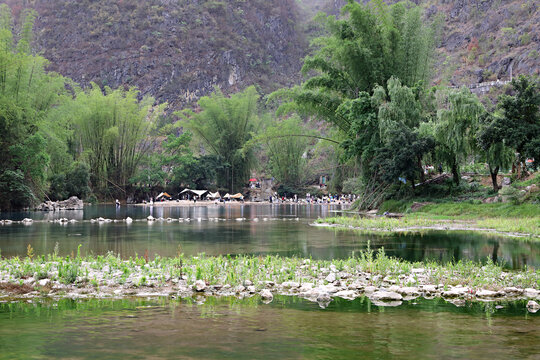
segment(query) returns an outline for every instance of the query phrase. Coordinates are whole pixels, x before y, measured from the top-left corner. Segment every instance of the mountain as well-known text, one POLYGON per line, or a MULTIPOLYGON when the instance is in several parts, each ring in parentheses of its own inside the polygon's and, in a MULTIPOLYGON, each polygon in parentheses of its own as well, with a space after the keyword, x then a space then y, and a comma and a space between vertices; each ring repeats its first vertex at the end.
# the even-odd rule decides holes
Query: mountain
POLYGON ((301 33, 297 28, 297 8, 294 0, 238 0, 216 1, 194 0, 38 0, 32 1, 10 0, 9 3, 16 15, 24 7, 34 8, 38 14, 35 25, 35 48, 51 61, 51 69, 71 78, 83 85, 93 82, 111 87, 137 85, 143 94, 151 94, 159 101, 168 101, 174 108, 189 103, 212 91, 215 85, 227 92, 233 92, 255 83, 265 92, 298 82, 301 63, 305 48, 301 33))
MULTIPOLYGON (((299 83, 302 58, 309 52, 308 39, 318 32, 310 20, 319 10, 338 15, 344 0, 123 0, 8 0, 16 16, 25 7, 34 8, 38 14, 35 26, 35 48, 51 61, 50 69, 72 78, 84 86, 92 82, 113 87, 137 85, 143 94, 153 95, 159 101, 168 101, 173 108, 179 108, 210 92, 218 85, 225 93, 233 92, 255 83, 263 94, 281 87, 299 83)), ((416 2, 425 9, 425 16, 429 21, 440 15, 444 20, 437 52, 433 82, 454 85, 470 84, 489 80, 506 79, 512 74, 538 74, 540 70, 540 11, 536 0, 428 0, 416 2)))

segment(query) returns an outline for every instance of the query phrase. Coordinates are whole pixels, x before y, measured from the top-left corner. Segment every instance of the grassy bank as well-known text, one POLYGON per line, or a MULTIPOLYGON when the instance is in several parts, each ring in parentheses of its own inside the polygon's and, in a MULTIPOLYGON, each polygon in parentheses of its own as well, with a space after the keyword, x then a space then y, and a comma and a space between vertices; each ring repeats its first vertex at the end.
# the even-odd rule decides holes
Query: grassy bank
POLYGON ((318 224, 336 225, 371 232, 411 231, 426 228, 446 230, 468 230, 484 232, 499 232, 535 238, 540 237, 540 205, 534 204, 526 204, 514 205, 506 203, 481 204, 467 203, 433 203, 425 205, 413 212, 409 210, 412 203, 388 202, 382 209, 386 211, 403 210, 404 216, 398 219, 394 218, 378 217, 373 218, 356 216, 348 217, 335 217, 316 220, 318 224))

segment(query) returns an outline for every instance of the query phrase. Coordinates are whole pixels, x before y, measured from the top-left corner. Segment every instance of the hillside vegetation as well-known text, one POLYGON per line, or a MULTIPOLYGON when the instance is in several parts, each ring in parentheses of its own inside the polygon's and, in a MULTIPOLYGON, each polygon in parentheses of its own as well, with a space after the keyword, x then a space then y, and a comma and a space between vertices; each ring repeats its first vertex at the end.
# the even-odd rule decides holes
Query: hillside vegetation
POLYGON ((25 3, 18 0, 9 0, 16 19, 22 7, 34 8, 39 15, 35 25, 35 46, 52 63, 51 69, 71 78, 83 85, 93 82, 115 88, 121 85, 137 86, 143 95, 152 95, 160 102, 168 101, 175 109, 211 92, 216 85, 230 94, 256 82, 264 92, 297 82, 305 45, 296 27, 297 14, 294 0, 264 1, 260 0, 238 1, 179 0, 175 1, 155 0, 142 1, 136 0, 64 0, 52 1, 38 0, 25 3))
MULTIPOLYGON (((83 85, 93 82, 114 87, 122 85, 137 86, 143 95, 151 95, 161 102, 168 101, 176 109, 187 103, 194 103, 199 97, 209 94, 215 86, 221 87, 225 93, 232 93, 255 83, 263 94, 299 82, 302 58, 309 53, 308 39, 312 37, 315 25, 309 20, 319 11, 338 15, 346 0, 227 0, 219 1, 197 0, 111 0, 58 0, 54 1, 38 0, 29 1, 7 0, 17 17, 23 7, 32 7, 37 11, 35 47, 52 63, 51 68, 83 85)), ((512 68, 513 74, 537 74, 540 70, 540 11, 535 0, 465 0, 457 1, 437 0, 417 1, 429 21, 439 15, 444 21, 437 53, 433 82, 456 85, 508 78, 512 68)))

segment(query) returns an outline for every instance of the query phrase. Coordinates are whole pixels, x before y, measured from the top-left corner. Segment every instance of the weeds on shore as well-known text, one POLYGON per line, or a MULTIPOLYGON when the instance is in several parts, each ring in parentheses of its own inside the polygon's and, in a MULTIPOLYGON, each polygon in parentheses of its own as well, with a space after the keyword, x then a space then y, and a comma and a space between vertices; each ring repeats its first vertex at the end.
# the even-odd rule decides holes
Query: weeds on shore
POLYGON ((203 280, 209 285, 225 285, 238 286, 250 281, 260 290, 269 282, 280 284, 289 281, 301 283, 325 284, 327 275, 332 271, 346 283, 350 283, 359 277, 367 277, 376 286, 385 279, 404 286, 415 286, 421 284, 436 284, 455 285, 460 284, 471 287, 498 288, 509 286, 540 288, 540 270, 526 269, 519 271, 505 272, 502 267, 489 261, 485 265, 469 261, 462 261, 440 264, 433 262, 417 262, 413 263, 387 256, 383 248, 375 252, 368 245, 368 249, 356 253, 348 259, 334 260, 317 260, 292 257, 287 258, 274 255, 260 256, 241 255, 235 256, 228 255, 208 257, 204 253, 187 257, 181 253, 174 257, 163 257, 157 256, 149 262, 145 256, 137 256, 124 259, 117 255, 112 254, 82 257, 79 250, 76 256, 60 257, 54 254, 22 258, 17 257, 0 259, 0 283, 18 283, 30 277, 37 279, 49 279, 65 284, 90 284, 96 287, 109 283, 117 285, 136 286, 161 286, 173 281, 185 281, 188 285, 198 280, 203 280))

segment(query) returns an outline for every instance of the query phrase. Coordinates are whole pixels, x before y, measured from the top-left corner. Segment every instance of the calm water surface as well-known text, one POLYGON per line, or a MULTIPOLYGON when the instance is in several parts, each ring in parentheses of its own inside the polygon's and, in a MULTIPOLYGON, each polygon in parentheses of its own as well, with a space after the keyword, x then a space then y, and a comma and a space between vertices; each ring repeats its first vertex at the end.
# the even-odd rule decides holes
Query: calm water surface
POLYGON ((208 298, 204 304, 197 305, 195 299, 173 300, 103 300, 81 301, 63 300, 58 303, 22 303, 0 304, 0 359, 145 359, 149 358, 192 359, 388 359, 400 358, 411 359, 538 359, 540 352, 540 314, 528 314, 523 302, 504 304, 502 309, 495 309, 495 304, 476 303, 458 307, 440 300, 416 300, 395 308, 379 307, 362 298, 353 301, 335 300, 324 310, 316 304, 292 297, 278 297, 270 304, 262 304, 258 298, 240 300, 232 298, 208 298))
POLYGON ((188 255, 193 255, 203 252, 209 255, 228 254, 275 254, 323 259, 345 258, 360 250, 365 249, 369 241, 373 248, 383 247, 389 255, 412 261, 431 260, 444 262, 453 260, 468 259, 483 261, 489 256, 511 268, 521 268, 526 265, 536 267, 540 266, 540 242, 530 242, 497 236, 490 236, 466 232, 425 232, 421 234, 406 234, 387 236, 367 235, 354 232, 308 226, 318 217, 335 216, 333 211, 341 209, 339 205, 288 205, 227 206, 155 207, 122 206, 118 209, 114 206, 87 206, 84 211, 9 213, 1 213, 0 217, 18 220, 28 217, 38 220, 50 220, 61 217, 78 219, 79 223, 63 225, 46 222, 37 222, 31 225, 16 224, 0 226, 0 249, 3 256, 25 256, 27 244, 31 244, 37 254, 51 253, 58 242, 61 255, 76 252, 79 243, 83 253, 105 254, 110 251, 126 257, 144 254, 147 250, 150 255, 175 256, 179 250, 188 255), (91 223, 87 220, 99 217, 114 219, 123 219, 128 216, 134 219, 145 219, 149 214, 155 217, 192 218, 192 222, 156 222, 136 221, 131 224, 121 223, 91 223), (209 218, 220 218, 222 221, 208 221, 209 218))

